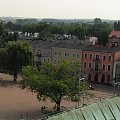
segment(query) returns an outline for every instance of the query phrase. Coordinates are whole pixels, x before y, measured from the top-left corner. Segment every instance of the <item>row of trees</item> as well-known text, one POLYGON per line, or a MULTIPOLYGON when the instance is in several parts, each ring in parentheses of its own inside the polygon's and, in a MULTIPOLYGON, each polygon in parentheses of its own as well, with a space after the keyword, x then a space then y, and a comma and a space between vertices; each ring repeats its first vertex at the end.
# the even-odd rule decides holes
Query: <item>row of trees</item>
POLYGON ((40 34, 40 39, 51 38, 52 38, 54 34, 58 34, 61 35, 66 34, 73 35, 77 37, 78 37, 78 39, 84 40, 85 38, 85 36, 93 36, 98 37, 99 43, 105 45, 107 42, 109 33, 114 29, 118 29, 119 23, 115 22, 114 25, 114 27, 112 24, 105 22, 101 22, 103 21, 99 18, 95 18, 93 23, 78 23, 70 24, 58 23, 60 24, 54 23, 45 23, 39 22, 41 23, 24 24, 17 24, 10 22, 7 23, 1 26, 1 23, 0 26, 0 36, 3 31, 3 27, 8 30, 15 31, 15 28, 18 31, 22 31, 23 33, 27 32, 30 33, 34 33, 36 32, 40 34))
POLYGON ((100 44, 101 44, 105 45, 107 42, 109 33, 112 31, 113 27, 112 25, 101 21, 98 19, 97 21, 96 18, 93 24, 84 23, 80 24, 75 23, 77 24, 48 24, 44 23, 34 24, 24 25, 22 29, 22 32, 26 32, 33 33, 37 32, 40 33, 40 36, 43 36, 44 33, 46 36, 46 37, 49 36, 53 36, 55 34, 59 34, 63 35, 64 34, 68 34, 73 35, 78 37, 78 39, 84 40, 85 38, 85 36, 93 36, 98 37, 99 43, 100 44))

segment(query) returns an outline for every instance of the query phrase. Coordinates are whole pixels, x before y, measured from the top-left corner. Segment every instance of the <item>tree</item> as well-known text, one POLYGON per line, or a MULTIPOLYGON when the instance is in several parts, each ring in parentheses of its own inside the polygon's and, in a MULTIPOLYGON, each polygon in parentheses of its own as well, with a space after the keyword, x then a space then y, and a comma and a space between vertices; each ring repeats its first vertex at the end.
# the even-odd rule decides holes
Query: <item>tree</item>
POLYGON ((14 32, 13 35, 14 42, 15 41, 19 40, 18 39, 18 35, 19 36, 18 32, 14 32))
POLYGON ((114 30, 120 30, 120 21, 116 22, 115 20, 114 25, 114 30))
POLYGON ((103 21, 99 18, 95 18, 94 20, 94 24, 101 24, 102 22, 103 21))
POLYGON ((8 46, 7 51, 7 59, 6 57, 7 61, 7 68, 6 68, 8 72, 14 75, 14 81, 16 81, 17 75, 21 70, 22 68, 22 66, 32 65, 33 63, 33 53, 31 47, 27 42, 17 41, 15 42, 14 42, 8 46))
POLYGON ((3 71, 5 70, 7 63, 7 58, 6 60, 7 54, 7 52, 5 48, 0 48, 0 71, 4 72, 3 71))
POLYGON ((45 30, 39 33, 39 39, 42 40, 46 40, 52 38, 52 36, 51 32, 47 31, 49 30, 45 30))
POLYGON ((1 37, 4 32, 4 28, 2 23, 0 23, 0 35, 1 37))
MULTIPOLYGON (((70 63, 66 61, 62 60, 60 64, 58 65, 57 66, 50 63, 46 63, 46 61, 39 69, 39 71, 37 68, 29 66, 25 67, 23 67, 22 71, 22 75, 23 79, 21 82, 21 86, 23 89, 28 87, 32 92, 36 93, 37 97, 39 101, 42 100, 46 100, 44 99, 49 98, 56 103, 58 112, 60 110, 60 106, 61 102, 63 96, 68 96, 72 99, 82 90, 78 83, 79 81, 79 77, 77 76, 81 75, 77 73, 76 70, 76 69, 80 68, 80 64, 76 63, 70 63)), ((80 83, 83 84, 85 83, 80 83)))

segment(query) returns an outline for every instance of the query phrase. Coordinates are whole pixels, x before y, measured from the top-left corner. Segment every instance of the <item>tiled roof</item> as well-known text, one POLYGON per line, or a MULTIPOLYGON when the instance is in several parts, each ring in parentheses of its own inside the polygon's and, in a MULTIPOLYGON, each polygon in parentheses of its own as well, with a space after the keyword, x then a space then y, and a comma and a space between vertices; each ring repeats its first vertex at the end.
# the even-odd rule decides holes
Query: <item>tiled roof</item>
POLYGON ((120 38, 120 31, 117 31, 113 30, 109 35, 109 37, 113 37, 114 36, 118 38, 120 38))
POLYGON ((120 51, 120 47, 109 47, 98 45, 91 45, 86 47, 82 50, 87 51, 91 51, 104 52, 114 52, 112 53, 119 51, 120 51))

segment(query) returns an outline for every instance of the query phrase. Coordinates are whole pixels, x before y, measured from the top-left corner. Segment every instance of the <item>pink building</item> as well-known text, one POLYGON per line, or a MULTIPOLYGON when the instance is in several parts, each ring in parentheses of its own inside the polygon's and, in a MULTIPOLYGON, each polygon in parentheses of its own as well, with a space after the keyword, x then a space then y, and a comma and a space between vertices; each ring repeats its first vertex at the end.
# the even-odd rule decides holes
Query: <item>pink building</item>
POLYGON ((82 77, 85 77, 88 81, 92 81, 101 83, 106 84, 112 84, 113 78, 113 69, 115 61, 120 58, 120 48, 118 47, 112 47, 108 48, 103 46, 90 46, 86 47, 83 51, 82 62, 82 77))

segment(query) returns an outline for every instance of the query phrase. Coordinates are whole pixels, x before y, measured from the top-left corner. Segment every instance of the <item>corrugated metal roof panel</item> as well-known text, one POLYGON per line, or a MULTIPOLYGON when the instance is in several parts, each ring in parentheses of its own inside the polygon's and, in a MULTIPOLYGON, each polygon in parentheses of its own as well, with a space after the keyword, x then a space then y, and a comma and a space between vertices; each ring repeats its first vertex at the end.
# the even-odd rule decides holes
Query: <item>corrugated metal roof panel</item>
POLYGON ((67 112, 64 112, 60 114, 54 115, 56 116, 51 116, 51 117, 47 119, 49 120, 120 120, 120 97, 116 97, 108 99, 92 104, 93 105, 90 105, 80 108, 74 109, 67 112))

